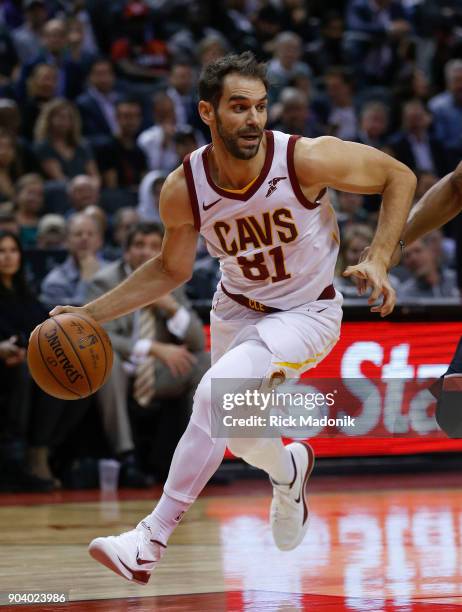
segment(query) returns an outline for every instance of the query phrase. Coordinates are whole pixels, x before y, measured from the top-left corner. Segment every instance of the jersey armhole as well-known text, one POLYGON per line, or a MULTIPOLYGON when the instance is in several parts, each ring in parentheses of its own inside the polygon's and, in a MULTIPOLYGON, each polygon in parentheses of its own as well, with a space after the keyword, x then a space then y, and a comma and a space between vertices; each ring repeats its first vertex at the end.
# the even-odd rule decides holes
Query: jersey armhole
POLYGON ((294 158, 295 147, 296 141, 302 136, 296 135, 291 135, 289 138, 287 148, 287 165, 290 182, 294 193, 297 199, 304 208, 312 210, 318 207, 321 203, 321 199, 326 192, 326 188, 323 188, 319 193, 314 202, 309 201, 304 195, 297 178, 295 169, 294 158))
POLYGON ((194 226, 196 231, 200 231, 201 224, 201 220, 199 206, 191 167, 190 158, 190 153, 184 158, 183 165, 186 180, 190 203, 194 220, 194 226))

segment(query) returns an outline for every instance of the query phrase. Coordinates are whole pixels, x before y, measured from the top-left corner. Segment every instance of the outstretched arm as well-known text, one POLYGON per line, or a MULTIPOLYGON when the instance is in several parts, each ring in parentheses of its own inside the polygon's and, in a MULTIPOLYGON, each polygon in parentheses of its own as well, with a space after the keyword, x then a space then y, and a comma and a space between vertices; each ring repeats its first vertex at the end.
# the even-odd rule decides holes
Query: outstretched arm
POLYGON ((66 312, 81 312, 90 316, 96 321, 103 323, 122 316, 147 305, 181 285, 191 277, 196 251, 197 237, 189 201, 189 197, 182 168, 180 167, 168 177, 163 187, 160 198, 160 211, 165 230, 161 253, 147 262, 130 275, 127 279, 110 291, 80 308, 65 306, 58 306, 51 311, 51 316, 66 312))
POLYGON ((367 194, 382 194, 382 204, 375 236, 365 259, 359 265, 349 267, 345 272, 345 276, 355 276, 366 281, 373 290, 368 302, 374 303, 380 295, 384 296, 383 303, 371 309, 384 316, 392 312, 395 301, 395 293, 388 280, 387 273, 394 250, 402 234, 412 201, 416 184, 416 177, 408 167, 380 151, 362 144, 343 141, 333 137, 323 137, 310 141, 303 139, 296 148, 296 168, 300 183, 307 197, 314 199, 323 187, 332 187, 342 191, 367 194))
POLYGON ((404 243, 409 244, 433 230, 439 228, 444 225, 456 216, 462 209, 462 162, 460 162, 454 171, 443 178, 434 185, 416 204, 412 210, 402 236, 404 243))

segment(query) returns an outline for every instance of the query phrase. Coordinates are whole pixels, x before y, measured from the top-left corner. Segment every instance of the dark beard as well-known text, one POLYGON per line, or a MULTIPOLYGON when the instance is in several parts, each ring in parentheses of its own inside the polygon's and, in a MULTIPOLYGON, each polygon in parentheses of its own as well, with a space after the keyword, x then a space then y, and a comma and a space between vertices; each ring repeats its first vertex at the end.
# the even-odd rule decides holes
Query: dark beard
POLYGON ((233 135, 225 130, 218 114, 216 112, 217 122, 217 130, 228 152, 234 157, 241 160, 247 160, 251 159, 257 155, 263 135, 263 132, 256 128, 253 133, 259 132, 259 140, 257 144, 252 147, 246 148, 241 148, 238 143, 239 136, 245 135, 245 131, 250 132, 250 130, 243 130, 237 135, 233 135))

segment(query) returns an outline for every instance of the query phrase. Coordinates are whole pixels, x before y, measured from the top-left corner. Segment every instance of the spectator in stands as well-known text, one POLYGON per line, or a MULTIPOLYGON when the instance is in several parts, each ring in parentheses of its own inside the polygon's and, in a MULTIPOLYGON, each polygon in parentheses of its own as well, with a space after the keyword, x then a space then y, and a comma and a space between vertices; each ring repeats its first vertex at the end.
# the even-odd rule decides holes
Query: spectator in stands
POLYGON ((447 268, 441 266, 441 263, 434 258, 434 253, 424 239, 419 239, 406 247, 403 259, 404 266, 407 268, 411 275, 409 279, 401 283, 398 289, 398 298, 402 301, 408 301, 417 298, 454 298, 459 297, 459 291, 457 285, 456 272, 447 268))
POLYGON ((112 245, 107 245, 104 252, 107 259, 113 261, 122 257, 124 248, 127 240, 128 235, 132 228, 140 222, 141 220, 137 210, 135 207, 125 206, 117 210, 113 217, 112 240, 112 245))
POLYGON ((82 118, 83 134, 91 140, 99 141, 104 137, 109 137, 117 133, 116 104, 120 97, 115 89, 115 79, 114 70, 110 61, 104 58, 98 58, 93 61, 89 71, 87 90, 77 99, 77 104, 82 118))
POLYGON ((0 24, 0 97, 15 97, 15 94, 13 86, 13 81, 19 63, 17 54, 10 34, 7 28, 2 24, 0 24))
POLYGON ((36 174, 28 174, 21 177, 15 185, 15 196, 14 200, 16 208, 16 215, 20 228, 20 239, 24 248, 34 247, 36 242, 38 226, 44 203, 44 188, 43 181, 40 175, 36 174))
POLYGON ((181 164, 185 156, 191 153, 196 149, 203 144, 200 133, 196 131, 190 126, 180 126, 174 134, 174 140, 177 157, 177 165, 181 164))
POLYGON ((0 202, 11 200, 14 196, 14 184, 19 174, 16 164, 16 149, 14 140, 10 132, 1 129, 0 134, 0 202))
POLYGON ((348 61, 357 72, 358 78, 364 86, 381 85, 388 85, 397 67, 397 49, 405 37, 409 35, 411 28, 406 10, 401 2, 397 0, 349 0, 346 15, 347 35, 345 39, 346 52, 348 61))
POLYGON ((20 63, 24 64, 33 60, 37 52, 41 45, 41 31, 47 20, 47 9, 45 0, 26 0, 23 2, 24 16, 24 21, 23 25, 13 31, 13 40, 20 63))
POLYGON ((47 179, 60 180, 67 180, 81 174, 87 174, 99 180, 99 174, 90 147, 81 139, 81 131, 80 118, 76 107, 69 101, 58 98, 47 103, 41 111, 35 127, 35 151, 43 173, 47 179))
MULTIPOLYGON (((99 227, 100 232, 103 237, 105 237, 108 226, 108 218, 106 213, 101 206, 95 205, 88 205, 82 212, 95 220, 99 227)), ((103 259, 104 257, 104 251, 103 253, 103 259)))
POLYGON ((191 64, 183 63, 175 63, 172 67, 169 76, 169 86, 166 92, 174 104, 176 123, 182 125, 190 125, 197 124, 198 118, 197 104, 198 100, 195 92, 197 79, 194 68, 191 64))
POLYGON ((67 28, 67 52, 68 56, 72 62, 81 67, 83 74, 84 75, 88 74, 89 69, 95 59, 95 55, 84 48, 84 41, 85 35, 84 24, 76 17, 69 17, 66 22, 67 28))
POLYGON ((355 140, 358 142, 381 149, 386 145, 386 139, 388 128, 388 108, 382 103, 375 100, 364 105, 360 114, 360 124, 358 134, 355 140))
POLYGON ((39 63, 33 69, 27 83, 27 96, 22 107, 22 133, 29 142, 33 142, 35 125, 42 109, 46 103, 50 101, 56 96, 58 85, 58 71, 56 66, 39 63))
POLYGON ((268 78, 271 85, 269 94, 271 99, 277 100, 284 88, 290 86, 295 78, 300 75, 309 78, 311 77, 312 73, 308 65, 301 61, 302 51, 302 40, 298 35, 291 32, 282 32, 276 38, 274 55, 268 64, 268 78))
POLYGON ((168 47, 176 61, 191 61, 191 59, 196 58, 198 47, 204 39, 210 36, 221 37, 220 33, 209 25, 211 21, 210 17, 211 5, 200 0, 189 0, 187 4, 183 9, 187 11, 183 19, 182 27, 171 36, 168 41, 168 47))
POLYGON ((159 204, 160 192, 167 176, 167 174, 160 170, 153 170, 146 175, 140 185, 139 194, 139 202, 137 208, 137 212, 141 221, 156 222, 161 222, 159 211, 159 204))
POLYGON ((396 158, 411 168, 414 172, 418 171, 436 174, 440 177, 447 173, 446 155, 442 142, 428 131, 431 123, 431 116, 419 100, 412 100, 404 104, 402 112, 402 130, 390 138, 388 145, 396 158))
POLYGON ((66 22, 60 19, 50 19, 44 26, 42 32, 42 50, 38 50, 37 54, 34 59, 27 63, 22 68, 19 83, 19 92, 22 97, 25 93, 25 86, 26 82, 36 65, 44 63, 48 65, 52 65, 56 67, 58 71, 58 77, 57 94, 72 100, 82 92, 85 75, 85 66, 72 58, 67 48, 68 40, 68 28, 66 22))
POLYGON ((19 237, 20 229, 16 216, 12 210, 2 210, 0 207, 0 231, 12 233, 18 237, 19 237))
POLYGON ((448 62, 445 67, 446 91, 432 98, 429 103, 429 107, 434 117, 435 130, 436 134, 444 144, 450 157, 449 162, 450 170, 456 165, 462 156, 462 131, 460 127, 462 124, 462 59, 455 59, 448 62))
MULTIPOLYGON (((181 289, 177 289, 143 310, 120 318, 106 325, 114 350, 114 363, 111 375, 107 383, 97 394, 102 406, 104 427, 115 453, 124 461, 128 459, 133 467, 135 446, 129 421, 127 403, 129 396, 142 408, 152 407, 154 401, 168 400, 162 407, 158 418, 164 421, 156 435, 155 445, 167 456, 159 457, 164 470, 168 465, 168 457, 173 451, 191 410, 192 393, 208 366, 209 357, 204 351, 204 338, 201 322, 187 302, 181 289), (146 387, 141 386, 141 381, 137 379, 138 366, 147 360, 152 369, 152 378, 148 378, 146 387), (174 430, 173 439, 167 439, 174 430)), ((128 236, 123 257, 95 275, 89 288, 88 299, 93 299, 119 284, 132 271, 160 252, 163 233, 161 225, 142 223, 132 228, 128 236)))
POLYGON ((66 222, 63 216, 50 213, 42 216, 38 224, 36 242, 37 248, 41 250, 58 249, 66 249, 67 243, 66 222))
POLYGON ((297 134, 308 137, 315 137, 321 135, 321 128, 311 114, 308 98, 304 93, 293 87, 288 87, 283 89, 280 96, 281 112, 280 119, 274 129, 290 134, 297 134))
POLYGON ((342 236, 346 229, 352 225, 363 224, 368 225, 368 214, 364 207, 364 196, 360 194, 344 192, 335 192, 334 204, 336 209, 337 219, 342 236))
POLYGON ((426 234, 425 239, 426 244, 431 251, 435 260, 443 268, 447 267, 452 268, 455 266, 455 260, 456 244, 454 239, 444 236, 442 229, 436 229, 426 234))
POLYGON ((169 56, 167 44, 163 39, 159 21, 155 24, 156 34, 151 20, 149 6, 142 0, 127 0, 122 12, 123 23, 122 28, 123 35, 114 41, 111 50, 111 58, 116 65, 118 71, 126 81, 142 81, 152 83, 154 79, 167 76, 169 65, 169 56))
POLYGON ((100 184, 98 180, 93 177, 85 175, 77 175, 68 183, 67 192, 70 208, 69 212, 70 214, 83 211, 86 207, 94 205, 99 205, 100 199, 100 184))
POLYGON ((169 172, 177 166, 178 160, 174 140, 174 135, 177 128, 177 120, 173 101, 167 93, 163 92, 159 92, 153 96, 153 116, 155 125, 145 130, 138 136, 137 143, 140 148, 144 153, 148 162, 149 169, 160 171, 169 172))
POLYGON ((136 191, 138 186, 147 170, 147 163, 145 155, 137 143, 137 136, 140 130, 142 121, 142 108, 137 100, 128 98, 119 101, 116 106, 117 134, 108 143, 99 149, 98 157, 104 183, 107 188, 124 188, 136 191))
POLYGON ((43 303, 51 306, 61 303, 80 305, 85 302, 87 286, 88 282, 107 262, 99 256, 103 241, 100 225, 91 217, 82 213, 77 213, 68 220, 68 245, 69 255, 65 262, 51 271, 44 279, 41 286, 41 299, 43 303))
POLYGON ((326 91, 325 97, 321 99, 314 105, 314 109, 321 122, 326 126, 326 133, 335 136, 344 140, 355 140, 358 129, 358 122, 356 109, 354 103, 352 78, 346 70, 342 68, 335 67, 328 70, 324 76, 324 80, 326 91))
MULTIPOLYGON (((21 112, 16 102, 7 98, 0 98, 0 131, 6 131, 11 134, 15 143, 16 152, 15 153, 15 159, 16 173, 19 176, 26 172, 36 172, 36 160, 30 143, 20 136, 20 130, 22 121, 21 112)), ((24 108, 22 112, 26 112, 24 108)))
MULTIPOLYGON (((51 490, 54 486, 49 473, 42 477, 32 476, 26 465, 26 439, 28 431, 29 417, 28 387, 32 385, 26 364, 26 354, 27 340, 34 327, 46 317, 46 312, 29 289, 24 277, 22 247, 16 234, 0 229, 0 401, 2 408, 2 420, 0 432, 0 489, 17 488, 24 490, 51 490)), ((38 403, 35 409, 48 411, 46 404, 47 396, 35 387, 35 399, 38 403)))
POLYGON ((222 57, 230 51, 229 45, 225 37, 221 34, 211 34, 204 38, 199 44, 197 48, 197 52, 199 64, 202 69, 212 62, 222 57))
POLYGON ((317 76, 322 76, 332 67, 339 67, 345 65, 345 54, 343 46, 344 26, 344 22, 340 13, 333 11, 329 11, 322 19, 320 37, 316 38, 307 45, 307 60, 317 76))

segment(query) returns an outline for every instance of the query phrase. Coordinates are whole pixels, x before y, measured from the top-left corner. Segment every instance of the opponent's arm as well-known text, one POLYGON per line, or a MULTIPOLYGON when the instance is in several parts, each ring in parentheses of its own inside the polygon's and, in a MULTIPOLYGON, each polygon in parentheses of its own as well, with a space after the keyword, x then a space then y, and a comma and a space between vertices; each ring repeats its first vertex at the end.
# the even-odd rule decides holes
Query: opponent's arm
POLYGON ((343 191, 367 194, 382 194, 382 204, 375 236, 365 260, 356 266, 350 266, 345 272, 346 277, 352 275, 364 280, 373 289, 368 302, 374 303, 380 295, 384 295, 383 304, 371 308, 383 316, 389 314, 393 309, 396 298, 395 293, 388 280, 387 271, 395 248, 401 236, 410 208, 416 185, 416 178, 410 169, 393 158, 374 148, 361 144, 343 141, 333 137, 323 137, 313 140, 301 139, 295 150, 296 173, 305 194, 312 201, 324 187, 332 187, 343 191))
POLYGON ((439 228, 455 217, 462 209, 462 162, 460 162, 454 171, 443 178, 439 181, 428 191, 424 195, 416 204, 411 211, 409 218, 402 235, 402 238, 405 244, 409 244, 433 230, 439 228))
POLYGON ((196 253, 197 235, 195 228, 182 166, 169 175, 162 189, 160 200, 160 214, 165 227, 165 231, 161 253, 147 262, 135 271, 118 286, 82 307, 58 306, 49 313, 53 316, 63 312, 84 312, 97 321, 103 323, 129 313, 151 303, 186 282, 191 276, 196 253))

